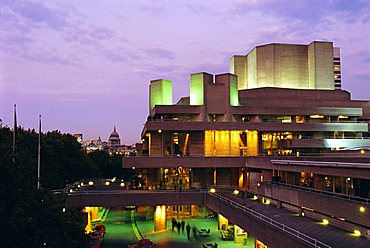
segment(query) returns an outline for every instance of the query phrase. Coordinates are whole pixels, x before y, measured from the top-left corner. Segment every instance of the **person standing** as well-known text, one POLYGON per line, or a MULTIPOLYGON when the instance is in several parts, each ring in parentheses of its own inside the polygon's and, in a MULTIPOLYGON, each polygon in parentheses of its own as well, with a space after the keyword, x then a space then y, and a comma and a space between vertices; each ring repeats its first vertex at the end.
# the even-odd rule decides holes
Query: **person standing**
POLYGON ((174 231, 174 228, 177 226, 177 222, 175 218, 172 218, 172 231, 174 231))
POLYGON ((195 226, 193 226, 192 229, 194 238, 196 238, 196 232, 197 230, 195 226))
POLYGON ((191 228, 189 224, 186 225, 187 237, 189 241, 190 238, 190 230, 191 228))
POLYGON ((177 225, 178 232, 180 235, 181 226, 181 222, 179 221, 178 220, 177 225))
POLYGON ((181 227, 182 233, 184 233, 185 223, 185 222, 183 219, 181 222, 181 227))

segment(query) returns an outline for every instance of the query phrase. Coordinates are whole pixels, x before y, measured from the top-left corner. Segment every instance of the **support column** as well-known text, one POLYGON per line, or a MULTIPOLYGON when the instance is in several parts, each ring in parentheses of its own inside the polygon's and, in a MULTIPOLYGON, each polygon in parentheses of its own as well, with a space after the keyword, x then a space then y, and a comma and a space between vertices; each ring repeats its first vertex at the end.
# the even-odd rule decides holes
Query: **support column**
POLYGON ((166 215, 166 206, 164 205, 160 206, 156 206, 156 208, 154 216, 154 220, 155 228, 154 227, 155 232, 167 230, 166 229, 167 220, 166 215))
POLYGON ((228 226, 228 219, 225 218, 225 217, 220 214, 218 214, 218 229, 221 230, 226 230, 228 226))

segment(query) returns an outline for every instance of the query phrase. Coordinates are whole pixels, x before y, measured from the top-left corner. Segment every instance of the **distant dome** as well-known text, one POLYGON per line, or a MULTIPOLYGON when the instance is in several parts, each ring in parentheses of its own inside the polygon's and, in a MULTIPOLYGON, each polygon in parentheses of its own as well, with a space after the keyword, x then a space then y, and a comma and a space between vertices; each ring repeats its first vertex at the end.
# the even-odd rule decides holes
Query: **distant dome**
POLYGON ((116 132, 116 127, 114 127, 114 129, 112 133, 110 135, 108 140, 108 144, 112 146, 116 146, 121 144, 119 135, 117 131, 116 132))

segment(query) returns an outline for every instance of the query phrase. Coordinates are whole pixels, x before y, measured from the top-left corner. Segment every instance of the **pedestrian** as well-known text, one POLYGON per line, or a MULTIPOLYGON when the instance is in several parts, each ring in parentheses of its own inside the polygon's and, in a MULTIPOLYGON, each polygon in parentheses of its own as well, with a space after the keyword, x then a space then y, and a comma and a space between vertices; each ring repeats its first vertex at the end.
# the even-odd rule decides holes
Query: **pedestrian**
POLYGON ((190 238, 190 230, 191 228, 189 224, 186 225, 187 237, 189 241, 190 238))
POLYGON ((184 233, 185 223, 185 222, 183 219, 181 222, 181 227, 182 233, 184 233))
POLYGON ((196 236, 196 227, 194 225, 192 228, 194 239, 196 236))
POLYGON ((176 225, 177 227, 177 222, 175 218, 172 218, 172 230, 173 232, 176 225))
POLYGON ((179 221, 178 220, 177 225, 178 232, 180 235, 181 226, 181 222, 179 221))

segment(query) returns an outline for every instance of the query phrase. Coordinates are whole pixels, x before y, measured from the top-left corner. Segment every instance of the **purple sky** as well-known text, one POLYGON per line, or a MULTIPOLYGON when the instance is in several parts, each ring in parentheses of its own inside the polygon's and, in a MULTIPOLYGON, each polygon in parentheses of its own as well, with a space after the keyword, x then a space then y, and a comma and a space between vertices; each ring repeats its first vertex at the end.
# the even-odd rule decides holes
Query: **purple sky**
POLYGON ((351 92, 353 99, 370 99, 370 0, 310 0, 304 1, 276 0, 222 1, 130 1, 93 1, 89 0, 63 1, 58 0, 34 1, 0 0, 0 117, 5 125, 13 126, 13 104, 17 104, 18 123, 27 128, 37 128, 38 115, 43 114, 43 131, 56 129, 71 133, 83 133, 85 140, 99 137, 106 141, 115 124, 124 144, 130 144, 140 140, 140 133, 148 113, 148 86, 151 79, 165 78, 173 81, 175 103, 181 96, 189 95, 189 74, 204 71, 214 74, 229 72, 228 59, 235 54, 246 54, 257 45, 276 42, 307 44, 314 40, 334 41, 334 46, 341 47, 342 73, 342 88, 351 92))

